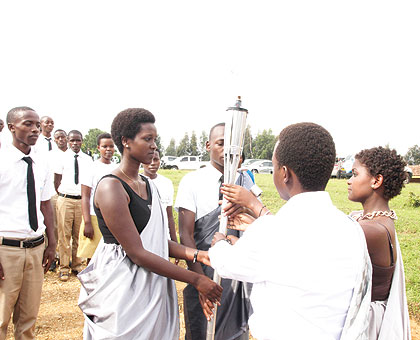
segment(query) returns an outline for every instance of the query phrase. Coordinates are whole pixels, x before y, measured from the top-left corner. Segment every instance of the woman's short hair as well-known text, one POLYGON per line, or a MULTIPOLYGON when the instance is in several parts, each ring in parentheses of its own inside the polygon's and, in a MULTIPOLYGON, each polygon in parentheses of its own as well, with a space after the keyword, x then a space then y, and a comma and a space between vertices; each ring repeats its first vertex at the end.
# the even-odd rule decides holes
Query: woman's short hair
POLYGON ((396 150, 382 147, 374 147, 374 148, 362 150, 354 157, 367 168, 371 176, 375 177, 379 174, 383 176, 384 198, 388 200, 400 194, 401 191, 407 176, 405 170, 406 163, 401 156, 397 154, 396 150))
POLYGON ((114 119, 111 126, 111 132, 112 138, 117 147, 122 155, 124 150, 122 143, 122 137, 134 139, 136 135, 141 129, 141 125, 147 123, 155 123, 155 118, 153 114, 147 110, 142 108, 129 108, 119 113, 114 119))
POLYGON ((97 146, 99 146, 102 139, 112 139, 112 138, 111 134, 110 134, 106 132, 102 133, 97 136, 97 146))
POLYGON ((310 191, 321 191, 325 189, 332 172, 336 156, 335 145, 332 137, 328 131, 321 126, 314 123, 305 122, 291 125, 282 130, 279 136, 277 146, 275 152, 275 157, 279 167, 283 166, 287 166, 295 173, 304 189, 310 191))

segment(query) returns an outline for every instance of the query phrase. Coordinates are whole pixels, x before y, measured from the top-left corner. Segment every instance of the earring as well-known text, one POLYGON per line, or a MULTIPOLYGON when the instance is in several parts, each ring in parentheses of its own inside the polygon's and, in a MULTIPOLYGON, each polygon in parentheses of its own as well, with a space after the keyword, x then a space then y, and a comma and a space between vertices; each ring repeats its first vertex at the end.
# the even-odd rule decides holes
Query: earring
POLYGON ((128 144, 127 144, 124 146, 128 148, 128 144))

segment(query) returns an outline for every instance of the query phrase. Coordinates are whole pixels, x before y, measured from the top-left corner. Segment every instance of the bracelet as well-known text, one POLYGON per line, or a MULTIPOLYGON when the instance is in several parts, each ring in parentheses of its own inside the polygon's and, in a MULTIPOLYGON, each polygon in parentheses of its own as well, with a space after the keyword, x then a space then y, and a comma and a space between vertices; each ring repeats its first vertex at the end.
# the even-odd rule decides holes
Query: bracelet
POLYGON ((267 207, 264 205, 263 206, 260 211, 258 217, 261 217, 262 210, 267 207))
POLYGON ((197 249, 194 254, 194 255, 192 263, 196 263, 197 262, 197 258, 198 256, 199 250, 197 249))
POLYGON ((227 239, 222 239, 225 241, 229 244, 232 245, 232 241, 230 239, 226 238, 227 239))

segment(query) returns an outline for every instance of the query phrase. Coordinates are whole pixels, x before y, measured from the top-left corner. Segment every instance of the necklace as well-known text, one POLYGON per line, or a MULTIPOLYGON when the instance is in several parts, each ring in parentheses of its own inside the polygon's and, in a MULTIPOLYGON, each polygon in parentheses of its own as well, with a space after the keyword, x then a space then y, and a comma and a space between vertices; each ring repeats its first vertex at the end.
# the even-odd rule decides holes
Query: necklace
POLYGON ((397 219, 397 217, 396 213, 392 210, 388 211, 376 211, 370 212, 364 215, 362 214, 364 213, 360 213, 354 216, 354 217, 356 220, 357 221, 366 219, 371 220, 376 217, 381 216, 388 217, 395 220, 397 219))
POLYGON ((139 196, 140 194, 140 186, 137 178, 137 181, 135 181, 126 174, 122 169, 123 168, 118 169, 122 172, 122 174, 126 176, 134 185, 135 182, 138 190, 139 196))

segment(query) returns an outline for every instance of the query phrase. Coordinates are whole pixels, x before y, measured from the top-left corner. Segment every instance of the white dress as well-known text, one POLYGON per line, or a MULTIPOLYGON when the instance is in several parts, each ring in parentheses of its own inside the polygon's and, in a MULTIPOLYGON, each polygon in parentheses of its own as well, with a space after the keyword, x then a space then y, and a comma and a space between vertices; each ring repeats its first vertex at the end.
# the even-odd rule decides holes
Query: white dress
MULTIPOLYGON (((128 340, 133 339, 156 340, 174 340, 179 338, 179 320, 176 289, 173 280, 154 273, 133 263, 128 257, 121 245, 113 244, 106 244, 101 242, 87 268, 78 275, 82 285, 79 300, 79 306, 83 312, 85 320, 84 333, 84 339, 115 339, 128 340)), ((151 215, 148 223, 140 235, 144 248, 149 251, 166 259, 169 255, 167 233, 168 226, 165 222, 163 210, 155 187, 149 180, 152 194, 152 200, 151 215)))

